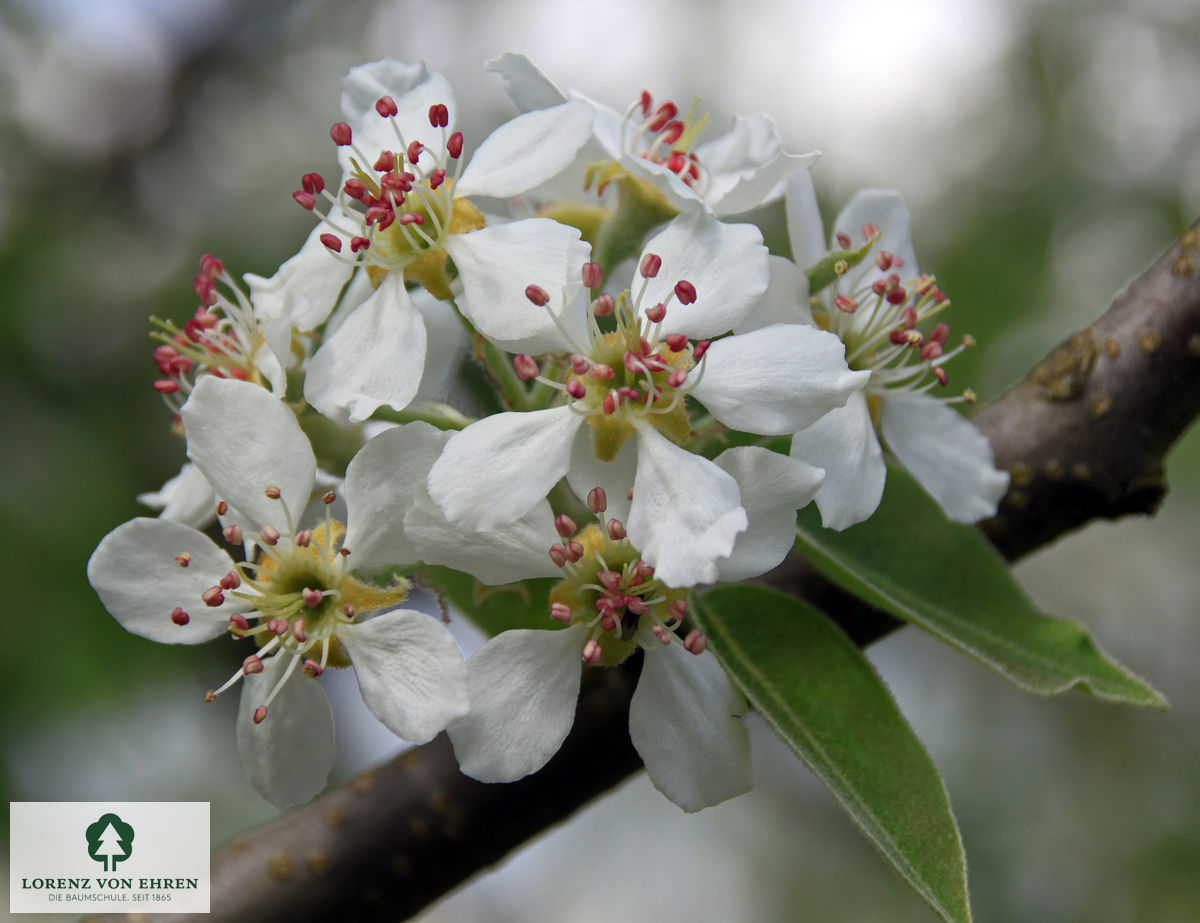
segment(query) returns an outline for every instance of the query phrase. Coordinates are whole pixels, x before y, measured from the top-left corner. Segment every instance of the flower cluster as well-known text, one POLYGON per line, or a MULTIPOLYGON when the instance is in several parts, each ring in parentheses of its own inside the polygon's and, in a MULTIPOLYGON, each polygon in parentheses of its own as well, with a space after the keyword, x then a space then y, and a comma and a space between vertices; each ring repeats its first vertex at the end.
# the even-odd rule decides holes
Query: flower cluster
POLYGON ((519 54, 492 61, 522 112, 476 146, 457 125, 453 92, 442 75, 387 59, 353 69, 343 81, 342 116, 331 128, 338 174, 305 173, 291 197, 315 222, 307 242, 269 278, 246 274, 243 288, 215 257, 204 256, 193 286, 201 304, 182 327, 155 319, 155 381, 190 458, 178 476, 144 499, 163 515, 131 520, 104 537, 89 563, 89 577, 106 608, 129 630, 162 643, 198 643, 226 634, 240 647, 237 669, 206 698, 241 687, 238 742, 251 782, 277 806, 308 799, 322 789, 334 755, 332 712, 317 680, 329 669, 353 668, 368 708, 399 737, 421 743, 446 729, 465 772, 485 781, 512 781, 540 769, 567 737, 584 672, 641 662, 629 732, 655 786, 686 811, 703 809, 750 787, 744 700, 692 619, 690 601, 699 585, 752 579, 781 564, 794 543, 796 511, 815 500, 829 528, 866 520, 881 500, 885 445, 955 520, 973 521, 992 512, 1006 485, 982 436, 950 405, 974 398, 969 390, 947 398, 948 364, 971 340, 952 346, 947 323, 927 324, 950 304, 932 277, 918 272, 904 208, 894 193, 860 192, 838 216, 827 248, 808 173, 817 155, 787 153, 769 116, 739 117, 727 135, 705 139, 708 116, 641 92, 622 110, 558 88, 519 54), (437 566, 476 578, 480 603, 494 593, 527 592, 526 580, 557 578, 543 610, 487 641, 467 662, 439 619, 404 605, 415 574, 437 588, 437 566), (729 218, 784 197, 794 258, 770 257, 758 228, 729 218), (474 390, 456 373, 474 365, 474 390))

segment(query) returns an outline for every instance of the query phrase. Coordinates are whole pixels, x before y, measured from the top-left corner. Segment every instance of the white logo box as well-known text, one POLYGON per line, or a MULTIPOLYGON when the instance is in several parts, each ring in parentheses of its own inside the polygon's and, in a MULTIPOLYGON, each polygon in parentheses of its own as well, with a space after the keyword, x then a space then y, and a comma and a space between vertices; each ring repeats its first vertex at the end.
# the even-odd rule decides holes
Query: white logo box
POLYGON ((210 806, 208 802, 11 802, 10 807, 10 913, 64 913, 87 914, 114 912, 161 913, 208 913, 210 890, 210 806))

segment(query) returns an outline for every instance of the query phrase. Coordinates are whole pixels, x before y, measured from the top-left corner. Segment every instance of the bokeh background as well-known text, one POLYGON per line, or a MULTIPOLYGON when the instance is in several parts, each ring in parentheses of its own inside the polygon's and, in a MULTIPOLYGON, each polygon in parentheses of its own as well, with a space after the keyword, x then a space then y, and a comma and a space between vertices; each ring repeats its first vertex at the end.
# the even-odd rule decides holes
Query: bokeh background
MULTIPOLYGON (((859 186, 897 187, 912 208, 918 254, 955 301, 954 329, 974 333, 982 347, 951 371, 988 399, 1099 310, 1200 212, 1200 6, 1193 0, 913 0, 902 5, 875 0, 651 0, 597 2, 338 0, 10 0, 0 5, 0 558, 2 800, 209 800, 218 841, 274 814, 243 779, 234 744, 232 698, 205 707, 201 695, 238 663, 238 648, 221 640, 199 649, 162 647, 125 634, 101 607, 84 578, 85 560, 105 532, 144 510, 133 497, 162 483, 183 460, 151 383, 149 315, 184 320, 195 306, 189 283, 201 252, 220 254, 234 272, 272 273, 311 228, 289 196, 301 172, 333 169, 327 126, 338 117, 338 78, 352 65, 379 57, 424 58, 454 83, 468 136, 478 139, 513 112, 482 62, 506 50, 526 51, 552 78, 620 107, 642 89, 683 101, 700 95, 718 131, 736 111, 773 113, 792 151, 823 150, 813 175, 830 217, 859 186)), ((1200 434, 1192 431, 1167 460, 1172 490, 1156 519, 1095 525, 1020 564, 1016 574, 1044 609, 1085 621, 1108 650, 1156 683, 1174 705, 1162 715, 1104 706, 1079 694, 1036 700, 910 629, 875 646, 870 653, 943 773, 963 830, 978 921, 1191 921, 1200 919, 1200 576, 1200 434)), ((754 721, 756 791, 694 817, 681 814, 639 777, 427 913, 432 921, 926 921, 933 917, 763 725, 754 721)), ((343 678, 335 690, 342 778, 396 749, 343 678)), ((781 210, 752 215, 782 245, 781 210)))

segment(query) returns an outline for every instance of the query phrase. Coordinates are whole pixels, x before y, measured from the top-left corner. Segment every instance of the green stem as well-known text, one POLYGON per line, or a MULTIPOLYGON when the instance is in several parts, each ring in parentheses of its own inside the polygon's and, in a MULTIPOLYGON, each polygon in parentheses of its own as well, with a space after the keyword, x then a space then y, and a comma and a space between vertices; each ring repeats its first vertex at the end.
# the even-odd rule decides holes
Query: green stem
POLYGON ((449 404, 438 402, 431 402, 397 411, 387 408, 380 408, 373 413, 370 419, 397 423, 426 422, 442 430, 461 430, 475 421, 449 404))

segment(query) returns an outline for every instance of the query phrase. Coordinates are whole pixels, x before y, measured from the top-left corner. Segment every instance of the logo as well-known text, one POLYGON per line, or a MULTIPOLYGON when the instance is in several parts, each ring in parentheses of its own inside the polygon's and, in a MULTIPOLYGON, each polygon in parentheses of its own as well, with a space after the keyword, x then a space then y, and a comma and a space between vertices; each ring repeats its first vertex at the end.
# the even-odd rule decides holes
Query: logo
POLYGON ((136 914, 208 914, 210 907, 210 805, 206 802, 14 802, 9 804, 9 909, 11 913, 136 914))
POLYGON ((106 872, 114 872, 118 862, 128 859, 132 853, 134 834, 133 828, 114 813, 106 813, 95 822, 87 827, 85 835, 88 846, 88 854, 95 860, 102 863, 106 872))

